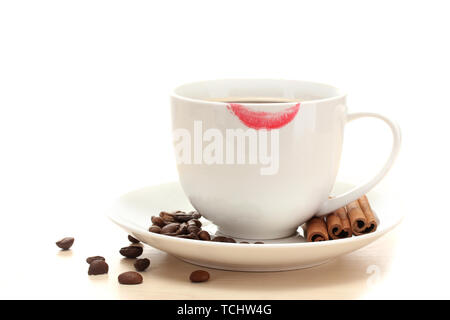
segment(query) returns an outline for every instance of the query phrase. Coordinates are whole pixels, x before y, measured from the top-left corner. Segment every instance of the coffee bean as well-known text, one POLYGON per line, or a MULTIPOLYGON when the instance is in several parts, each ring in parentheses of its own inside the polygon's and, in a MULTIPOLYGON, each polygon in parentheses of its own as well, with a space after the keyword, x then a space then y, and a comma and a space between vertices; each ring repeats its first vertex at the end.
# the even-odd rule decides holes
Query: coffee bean
POLYGON ((193 236, 190 234, 183 234, 181 235, 176 235, 177 238, 189 239, 193 239, 193 236))
POLYGON ((135 269, 138 271, 143 271, 149 267, 150 265, 150 260, 146 258, 142 258, 144 259, 137 259, 135 263, 134 264, 135 269))
POLYGON ((256 242, 253 243, 255 244, 264 244, 264 242, 260 241, 256 242))
POLYGON ((200 228, 195 225, 191 225, 187 227, 187 231, 190 233, 198 234, 201 230, 200 228))
POLYGON ((190 233, 193 237, 194 239, 199 240, 198 233, 199 232, 195 233, 190 233))
POLYGON ((189 221, 189 223, 193 223, 198 227, 200 228, 202 225, 201 221, 200 221, 197 219, 193 219, 189 221))
POLYGON ((227 237, 223 236, 219 236, 215 237, 212 241, 219 242, 236 243, 236 241, 232 238, 227 237))
POLYGON ((190 276, 190 281, 193 282, 204 282, 209 280, 210 276, 208 272, 203 270, 197 270, 193 272, 192 272, 190 276))
POLYGON ((232 238, 227 237, 225 242, 232 243, 236 243, 236 241, 232 238))
POLYGON ((197 235, 200 240, 207 241, 211 240, 210 234, 206 231, 205 230, 201 230, 201 231, 197 233, 197 235))
POLYGON ((94 261, 96 260, 100 260, 105 261, 105 258, 101 256, 91 256, 93 257, 88 257, 86 260, 87 263, 90 264, 94 261))
MULTIPOLYGON (((160 218, 166 223, 176 222, 180 223, 187 222, 193 219, 199 219, 202 215, 195 211, 192 211, 188 213, 186 213, 182 211, 178 211, 170 213, 165 211, 161 211, 159 215, 159 219, 160 218)), ((152 223, 157 224, 155 219, 152 218, 152 223)), ((199 226, 200 228, 201 224, 201 222, 199 226)), ((159 225, 162 227, 164 226, 159 225)), ((199 223, 198 221, 197 224, 199 223)))
POLYGON ((175 220, 173 216, 174 215, 168 212, 162 211, 161 211, 159 215, 164 221, 165 222, 175 222, 175 220))
POLYGON ((149 229, 150 232, 157 233, 161 233, 161 229, 160 227, 156 225, 152 225, 149 229))
POLYGON ((63 250, 67 250, 70 249, 74 242, 74 238, 72 237, 66 237, 56 242, 56 245, 63 250))
POLYGON ((191 214, 193 219, 197 219, 201 218, 201 214, 196 211, 193 211, 189 213, 191 214))
POLYGON ((189 234, 180 235, 176 235, 177 238, 190 239, 198 240, 198 239, 197 235, 193 233, 189 233, 189 234))
POLYGON ((173 216, 175 220, 175 221, 180 222, 186 222, 192 219, 192 215, 184 213, 180 213, 178 214, 174 214, 174 216, 173 216))
POLYGON ((188 233, 188 224, 186 223, 181 223, 178 229, 175 233, 177 234, 175 235, 183 235, 188 233))
POLYGON ((135 258, 139 256, 143 253, 143 248, 138 246, 127 246, 129 247, 124 247, 120 249, 120 254, 128 258, 135 258))
POLYGON ((239 243, 243 244, 249 244, 249 242, 243 241, 239 243))
POLYGON ((151 219, 152 223, 157 226, 161 228, 165 226, 166 224, 162 218, 157 216, 152 216, 151 219))
POLYGON ((135 238, 130 235, 128 235, 128 240, 133 243, 135 243, 135 244, 140 242, 139 240, 135 238))
POLYGON ((161 229, 161 234, 174 233, 177 231, 180 225, 179 223, 170 223, 168 224, 162 228, 161 229))
POLYGON ((221 236, 217 236, 213 238, 212 241, 217 242, 227 242, 227 237, 221 236))
POLYGON ((108 264, 103 260, 95 260, 91 262, 88 271, 88 275, 97 275, 104 274, 108 273, 108 268, 109 270, 108 264))
POLYGON ((187 221, 187 224, 190 226, 196 226, 195 220, 194 222, 193 220, 195 219, 190 219, 192 220, 187 221))
POLYGON ((170 212, 162 211, 159 216, 166 222, 186 222, 186 221, 191 219, 193 217, 189 214, 184 213, 186 212, 180 211, 170 212), (183 221, 181 221, 177 219, 181 219, 183 221))
POLYGON ((138 273, 133 271, 129 271, 123 273, 118 276, 118 280, 120 284, 131 285, 139 284, 143 282, 143 277, 138 273))

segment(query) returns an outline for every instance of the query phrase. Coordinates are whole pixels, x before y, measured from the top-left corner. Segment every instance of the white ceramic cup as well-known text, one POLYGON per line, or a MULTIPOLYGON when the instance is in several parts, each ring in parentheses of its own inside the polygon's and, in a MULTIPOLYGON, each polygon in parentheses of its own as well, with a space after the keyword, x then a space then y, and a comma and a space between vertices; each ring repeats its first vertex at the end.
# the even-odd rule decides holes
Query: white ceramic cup
POLYGON ((218 226, 221 233, 237 238, 256 239, 275 239, 292 235, 300 225, 314 216, 323 216, 359 198, 375 186, 389 170, 398 154, 401 142, 400 128, 393 122, 378 113, 347 113, 346 95, 333 86, 305 81, 258 79, 228 79, 190 83, 177 87, 171 95, 172 119, 178 171, 182 187, 195 209, 218 226), (338 171, 343 141, 345 123, 363 117, 374 117, 382 120, 392 129, 393 139, 392 151, 385 165, 371 180, 345 193, 329 199, 338 171), (251 142, 249 137, 244 149, 240 149, 237 140, 228 147, 227 143, 232 140, 226 134, 239 129, 253 138, 255 133, 260 142, 266 133, 267 150, 273 151, 270 171, 267 158, 259 157, 257 163, 250 163, 251 142), (233 100, 250 97, 280 101, 295 101, 276 103, 246 103, 232 104, 225 102, 210 101, 224 99, 233 100), (216 155, 222 134, 223 158, 211 156, 211 149, 207 147, 214 142, 216 155), (245 151, 245 162, 232 161, 240 151, 245 151), (227 160, 230 151, 235 155, 227 160))

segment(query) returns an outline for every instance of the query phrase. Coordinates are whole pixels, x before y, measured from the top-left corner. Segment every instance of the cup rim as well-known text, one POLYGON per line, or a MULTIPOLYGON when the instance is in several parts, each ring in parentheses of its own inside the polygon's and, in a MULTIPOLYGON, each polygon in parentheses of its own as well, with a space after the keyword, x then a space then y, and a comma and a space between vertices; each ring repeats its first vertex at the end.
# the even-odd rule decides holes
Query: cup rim
MULTIPOLYGON (((347 97, 347 93, 341 89, 335 86, 328 84, 320 82, 303 80, 299 80, 276 78, 222 78, 218 79, 214 79, 187 82, 176 86, 171 92, 170 97, 186 101, 203 104, 216 105, 223 105, 228 104, 227 102, 213 101, 209 101, 204 99, 187 97, 176 92, 182 87, 187 86, 211 82, 220 81, 280 81, 295 82, 320 86, 327 87, 336 91, 338 93, 330 97, 300 101, 301 105, 310 104, 314 104, 342 99, 347 97)), ((290 105, 297 102, 293 101, 289 102, 261 103, 257 102, 243 102, 239 104, 253 106, 258 106, 262 105, 267 107, 274 106, 272 107, 290 105)))

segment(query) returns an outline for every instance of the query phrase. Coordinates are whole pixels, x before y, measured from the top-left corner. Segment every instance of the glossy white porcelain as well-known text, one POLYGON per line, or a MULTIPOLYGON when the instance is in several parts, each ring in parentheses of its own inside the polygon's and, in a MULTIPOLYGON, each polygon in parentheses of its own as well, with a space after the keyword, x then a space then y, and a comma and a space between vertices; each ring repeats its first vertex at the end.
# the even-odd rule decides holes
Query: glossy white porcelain
MULTIPOLYGON (((275 128, 266 131, 278 130, 278 169, 275 174, 263 175, 261 170, 268 166, 258 163, 254 164, 198 163, 179 163, 177 167, 181 184, 189 200, 196 209, 217 225, 223 233, 234 237, 256 239, 274 239, 289 236, 295 232, 296 227, 316 215, 323 215, 343 206, 365 194, 382 179, 392 165, 400 146, 400 131, 397 125, 385 117, 374 113, 347 114, 346 95, 329 85, 301 81, 281 80, 257 80, 242 79, 206 81, 189 84, 176 88, 172 96, 172 121, 174 130, 184 129, 193 137, 201 130, 213 129, 225 137, 228 129, 265 130, 266 122, 258 125, 258 114, 263 114, 275 128), (384 167, 369 181, 330 200, 329 196, 335 182, 340 162, 345 123, 363 117, 373 117, 386 121, 393 133, 392 152, 384 167), (244 103, 237 106, 245 111, 243 117, 228 103, 207 101, 227 97, 261 97, 301 100, 297 110, 297 102, 283 103, 244 103), (194 124, 201 123, 201 129, 194 124)), ((246 160, 250 155, 246 149, 246 160)), ((200 139, 200 143, 208 143, 200 139)))
MULTIPOLYGON (((398 199, 391 198, 389 194, 380 194, 375 191, 368 192, 369 200, 379 220, 379 228, 373 233, 351 238, 313 243, 306 243, 302 235, 303 231, 300 227, 296 235, 286 238, 274 240, 263 240, 265 244, 237 244, 183 239, 147 232, 148 228, 151 224, 150 218, 163 210, 181 210, 188 211, 193 209, 183 192, 180 184, 175 182, 156 186, 148 187, 125 194, 115 203, 109 211, 109 218, 142 242, 191 263, 203 266, 228 270, 251 271, 279 271, 296 269, 314 266, 328 261, 339 256, 366 246, 387 233, 401 222, 403 214, 401 203, 398 199)), ((202 218, 203 228, 213 233, 218 227, 202 218)), ((335 193, 351 189, 351 185, 340 183, 336 183, 335 193)), ((236 239, 240 241, 252 241, 247 239, 236 239)))

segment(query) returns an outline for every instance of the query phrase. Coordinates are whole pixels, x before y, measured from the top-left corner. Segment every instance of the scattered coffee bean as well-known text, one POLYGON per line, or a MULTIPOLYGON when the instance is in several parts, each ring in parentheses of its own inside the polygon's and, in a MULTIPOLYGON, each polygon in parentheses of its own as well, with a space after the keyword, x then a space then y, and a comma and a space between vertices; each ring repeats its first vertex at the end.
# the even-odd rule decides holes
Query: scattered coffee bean
POLYGON ((175 221, 180 222, 186 222, 192 219, 192 215, 184 213, 177 213, 173 215, 175 221))
POLYGON ((135 269, 138 271, 145 271, 150 265, 150 260, 146 258, 142 258, 144 259, 137 259, 135 263, 134 264, 135 269))
POLYGON ((200 228, 195 225, 191 225, 187 227, 187 231, 190 233, 198 234, 201 230, 201 228, 200 228))
POLYGON ((227 242, 227 237, 221 236, 217 236, 213 238, 212 241, 217 242, 227 242))
POLYGON ((203 270, 197 270, 193 272, 192 272, 190 276, 190 281, 193 282, 204 282, 209 280, 210 276, 208 272, 203 270))
POLYGON ((104 274, 108 273, 108 268, 109 270, 108 264, 103 260, 95 260, 91 262, 88 271, 88 275, 97 275, 104 274))
POLYGON ((203 230, 199 232, 198 231, 197 235, 200 240, 207 241, 211 240, 210 234, 207 231, 203 230))
POLYGON ((91 256, 93 257, 88 257, 86 260, 87 263, 90 264, 94 261, 96 260, 100 260, 105 261, 105 258, 101 256, 91 256))
POLYGON ((249 242, 243 241, 239 243, 243 244, 249 244, 249 242))
POLYGON ((177 231, 180 225, 179 223, 170 223, 168 224, 162 228, 161 229, 161 234, 174 233, 177 231))
MULTIPOLYGON (((181 223, 183 222, 187 222, 193 219, 199 219, 201 216, 198 212, 194 211, 187 213, 186 213, 182 211, 178 211, 171 213, 165 211, 161 211, 163 212, 160 212, 159 217, 165 222, 177 222, 181 223)), ((153 217, 152 223, 156 224, 153 220, 157 221, 153 217)))
POLYGON ((177 236, 178 235, 183 235, 188 233, 188 224, 186 223, 181 223, 179 226, 178 230, 175 232, 177 236))
POLYGON ((209 241, 235 243, 237 242, 232 238, 221 236, 214 237, 211 241, 211 237, 208 232, 201 229, 203 223, 197 219, 201 218, 201 214, 195 211, 192 211, 188 213, 181 211, 172 212, 160 211, 159 217, 153 216, 151 218, 153 224, 149 229, 149 231, 163 234, 169 236, 174 236, 179 238, 209 241))
POLYGON ((157 233, 161 233, 161 229, 160 227, 156 225, 152 225, 149 229, 149 232, 157 233))
POLYGON ((191 234, 182 234, 180 235, 176 235, 177 238, 190 239, 194 239, 193 235, 191 234))
POLYGON ((190 233, 188 234, 182 235, 178 235, 175 237, 187 239, 192 239, 197 240, 199 239, 197 235, 194 233, 190 233))
POLYGON ((135 244, 140 242, 139 240, 135 238, 130 235, 128 235, 128 239, 131 243, 135 243, 135 244))
POLYGON ((67 250, 70 249, 74 242, 74 238, 72 237, 66 237, 56 242, 56 245, 63 250, 67 250))
POLYGON ((175 220, 173 216, 174 215, 168 212, 162 211, 161 211, 159 215, 164 221, 165 222, 175 222, 175 220))
POLYGON ((193 211, 189 213, 191 214, 193 219, 197 219, 201 218, 201 214, 196 211, 193 211))
POLYGON ((256 242, 253 243, 255 244, 264 244, 264 242, 260 241, 256 242))
POLYGON ((133 271, 129 271, 123 273, 118 276, 118 280, 120 284, 131 285, 139 284, 143 282, 143 277, 138 273, 133 271))
POLYGON ((219 242, 236 243, 236 241, 232 238, 227 237, 223 236, 219 236, 215 237, 212 241, 219 242))
POLYGON ((186 222, 192 219, 192 214, 188 214, 182 211, 178 211, 171 213, 163 211, 161 212, 160 213, 160 217, 166 222, 186 222))
POLYGON ((194 221, 198 228, 199 226, 199 228, 202 227, 202 222, 201 221, 197 219, 193 219, 192 221, 194 221))
POLYGON ((143 248, 138 246, 127 246, 129 247, 124 247, 120 249, 120 254, 128 258, 135 258, 139 256, 143 253, 143 248))
POLYGON ((157 216, 152 216, 151 219, 152 223, 157 226, 161 228, 165 226, 166 224, 162 218, 157 216))
POLYGON ((190 225, 194 225, 198 227, 199 229, 202 225, 201 221, 200 221, 197 219, 192 219, 188 221, 189 226, 190 225))

